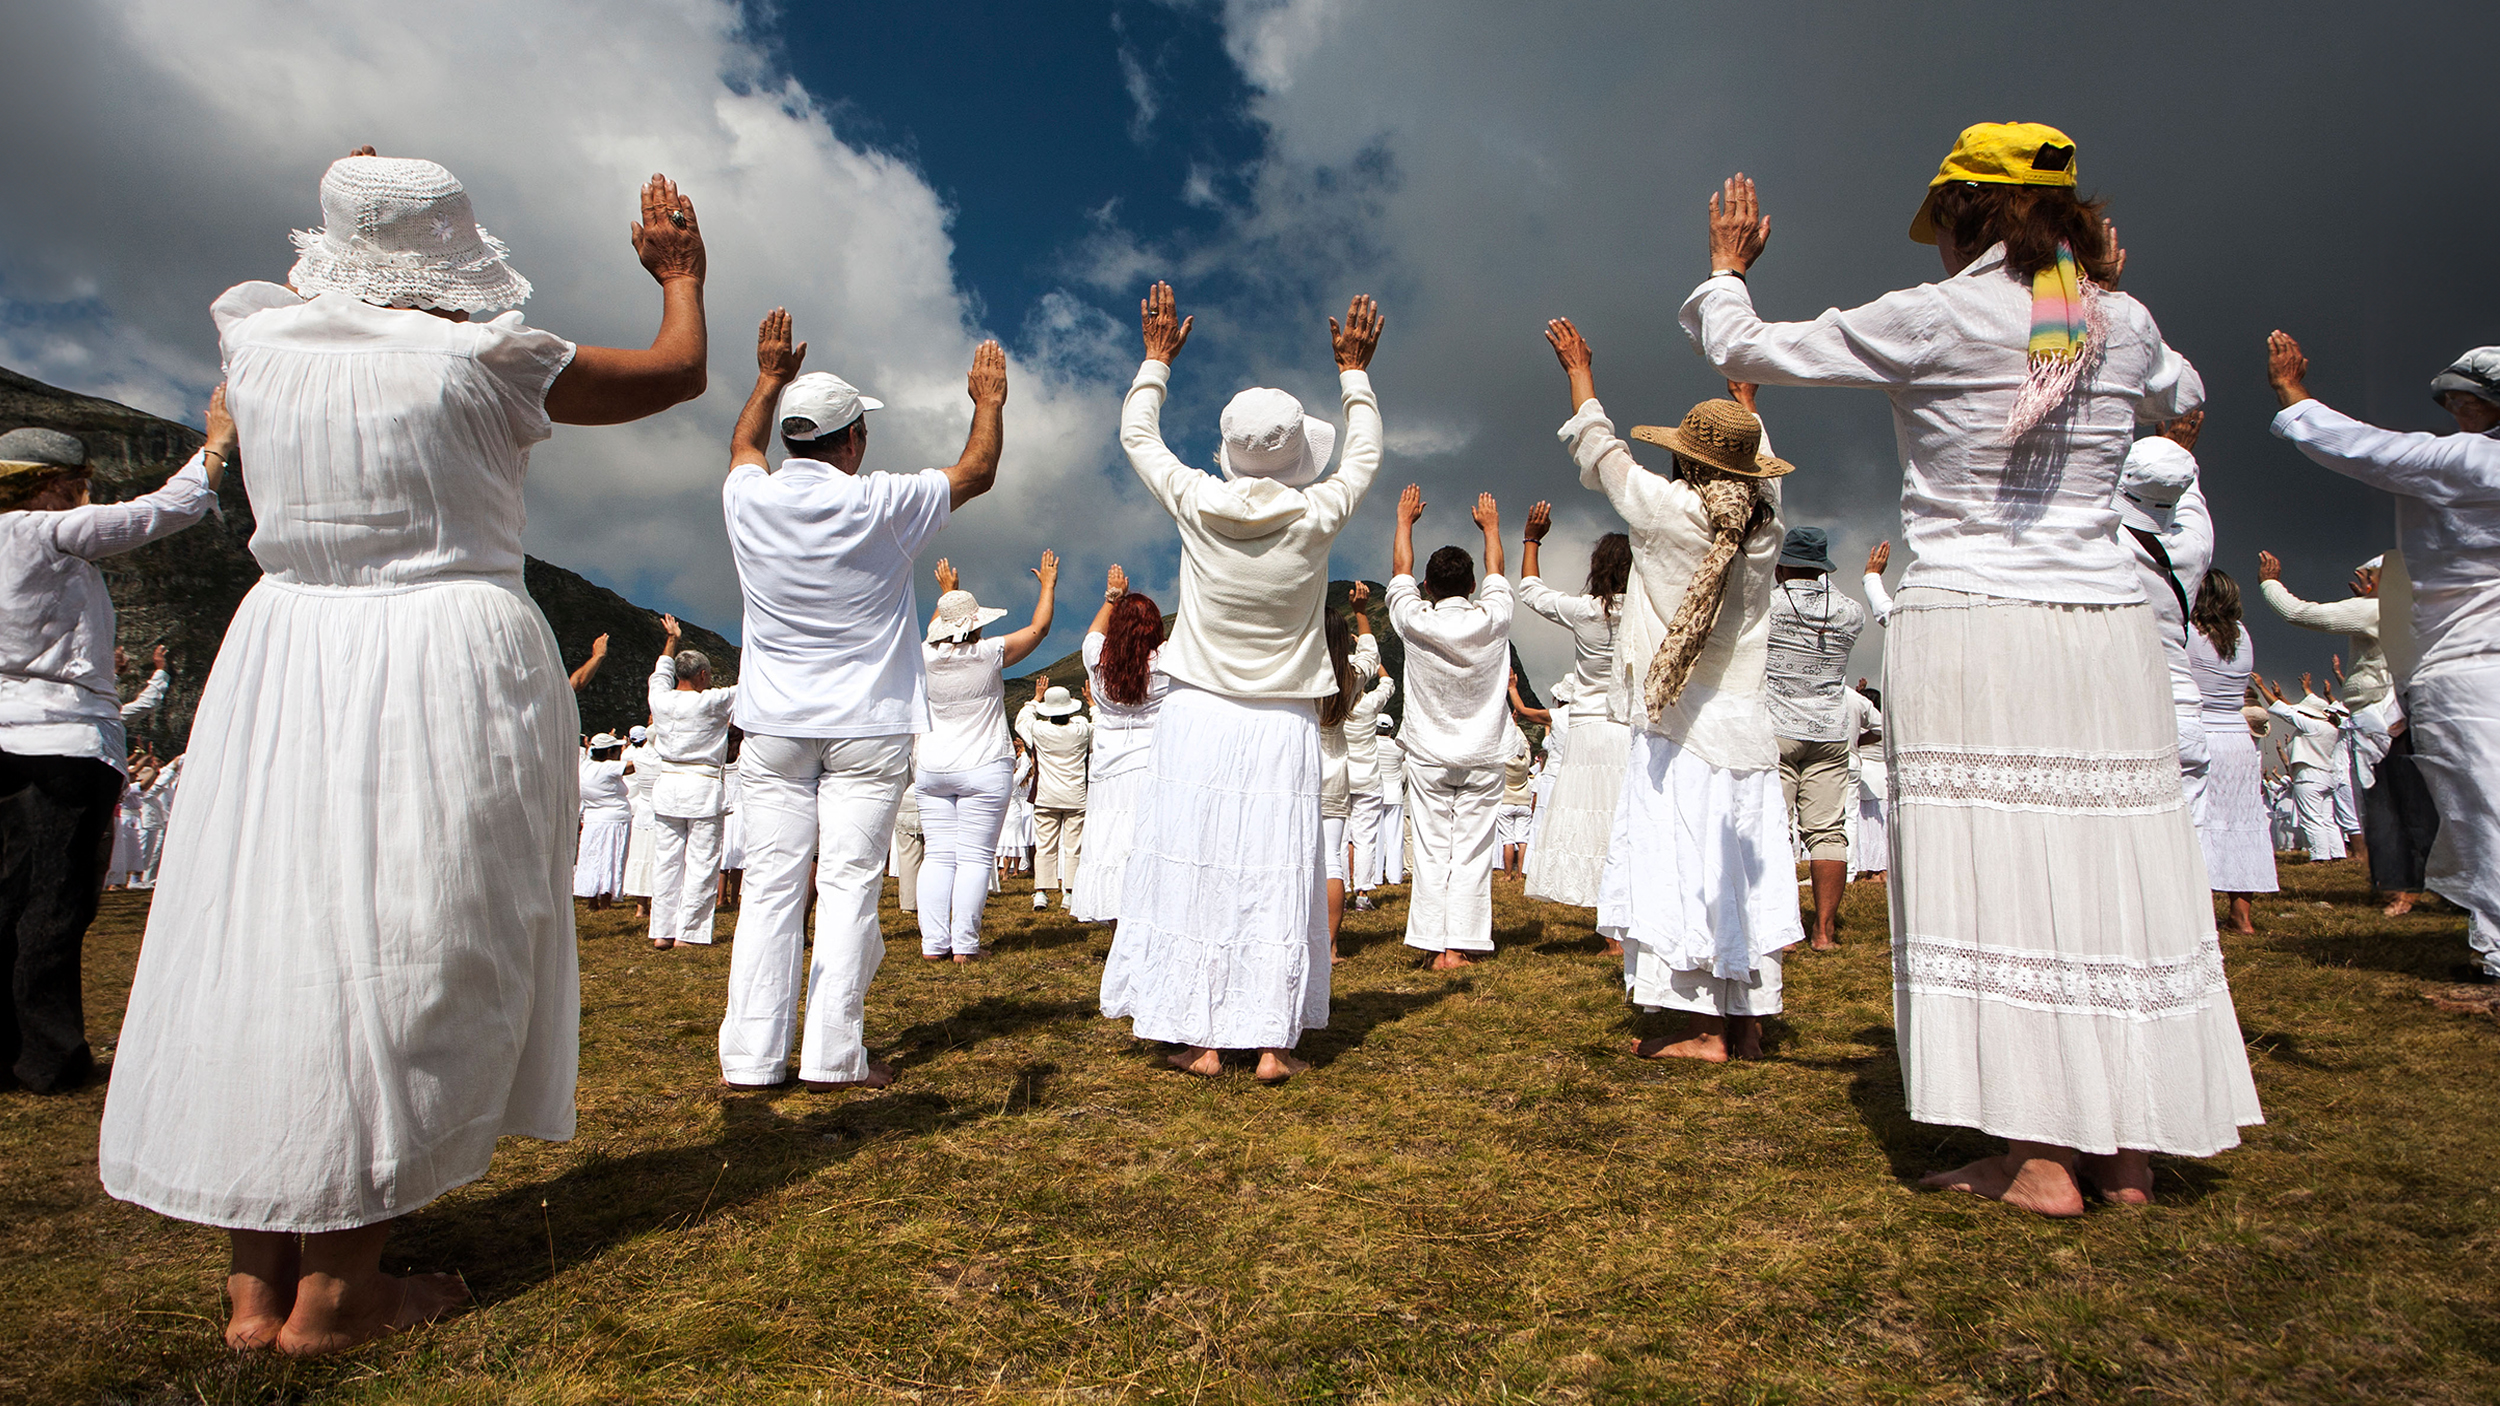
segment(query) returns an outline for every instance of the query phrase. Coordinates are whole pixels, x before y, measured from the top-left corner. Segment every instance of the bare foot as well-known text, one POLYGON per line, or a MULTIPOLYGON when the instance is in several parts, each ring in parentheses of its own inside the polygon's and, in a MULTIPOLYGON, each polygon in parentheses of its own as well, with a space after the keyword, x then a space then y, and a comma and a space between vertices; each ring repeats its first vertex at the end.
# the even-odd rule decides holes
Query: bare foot
POLYGON ((1332 953, 1331 962, 1332 966, 1344 964, 1348 959, 1343 956, 1332 953))
POLYGON ((771 1082, 748 1083, 732 1081, 724 1077, 717 1082, 720 1088, 734 1092, 742 1093, 765 1092, 785 1087, 790 1081, 786 1075, 782 1078, 771 1082))
POLYGON ((1818 936, 1810 941, 1811 950, 1822 952, 1828 952, 1837 950, 1840 944, 1833 938, 1825 936, 1818 936))
POLYGON ((892 1066, 880 1062, 870 1061, 865 1076, 857 1079, 837 1081, 802 1080, 804 1087, 811 1092, 829 1092, 855 1088, 880 1089, 894 1084, 896 1074, 892 1066))
POLYGON ((1455 970, 1465 966, 1474 964, 1476 959, 1465 955, 1455 950, 1445 950, 1438 955, 1430 965, 1429 969, 1437 971, 1455 970))
POLYGON ((2392 899, 2382 910, 2384 916, 2392 917, 2405 915, 2413 911, 2415 904, 2414 894, 2400 891, 2393 895, 2392 899))
POLYGON ((1661 1036, 1635 1041, 1630 1048, 1636 1056, 1646 1059, 1673 1058, 1691 1058, 1716 1063, 1726 1063, 1730 1057, 1724 1038, 1717 1033, 1704 1033, 1673 1041, 1661 1036))
POLYGON ((467 1287, 453 1274, 432 1274, 395 1277, 377 1273, 362 1281, 344 1281, 325 1274, 308 1274, 299 1282, 295 1307, 274 1343, 279 1352, 292 1356, 328 1355, 439 1318, 469 1299, 467 1287))
POLYGON ((1297 1074, 1308 1071, 1311 1067, 1309 1063, 1281 1050, 1271 1048, 1263 1050, 1254 1076, 1259 1082, 1272 1085, 1280 1084, 1297 1074))
POLYGON ((1607 955, 1618 956, 1623 955, 1623 945, 1619 939, 1606 939, 1605 948, 1607 955))
POLYGON ((935 962, 946 962, 949 958, 949 954, 944 952, 936 953, 925 953, 921 954, 924 961, 935 962))
POLYGON ((978 952, 970 954, 956 953, 953 957, 953 961, 958 964, 971 964, 980 959, 984 954, 978 952))
POLYGON ((275 1346, 291 1312, 295 1295, 295 1282, 290 1279, 282 1285, 272 1283, 256 1275, 240 1272, 229 1275, 226 1289, 233 1311, 223 1336, 228 1347, 238 1351, 265 1349, 275 1346))
POLYGON ((2148 1153, 2141 1150, 2122 1149, 2110 1156, 2086 1156, 2080 1160, 2079 1171, 2096 1185, 2101 1200, 2112 1205, 2140 1206, 2153 1204, 2153 1176, 2148 1153))
POLYGON ((651 945, 654 950, 669 950, 676 945, 674 939, 653 939, 651 945))
POLYGON ((1181 1072, 1204 1078, 1213 1078, 1221 1073, 1221 1053, 1217 1049, 1192 1047, 1164 1055, 1164 1062, 1170 1067, 1181 1072))
POLYGON ((1962 1168, 1927 1175, 1920 1180, 1923 1187, 1971 1193, 2051 1217, 2076 1217, 2084 1214, 2083 1196, 2070 1170, 2051 1157, 2019 1158, 2010 1153, 1980 1159, 1962 1168))

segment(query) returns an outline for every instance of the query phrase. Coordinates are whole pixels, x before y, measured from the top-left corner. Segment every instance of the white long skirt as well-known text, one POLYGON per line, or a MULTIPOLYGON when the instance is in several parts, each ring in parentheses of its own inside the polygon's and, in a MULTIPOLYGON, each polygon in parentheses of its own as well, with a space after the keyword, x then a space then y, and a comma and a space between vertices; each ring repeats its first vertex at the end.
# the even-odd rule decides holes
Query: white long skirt
POLYGON ((2060 605, 2016 601, 1921 587, 1902 592, 1888 623, 1886 704, 1895 856, 1891 902, 1898 1044, 1911 1117, 2104 1155, 2123 1148, 2202 1157, 2238 1144, 2238 1128, 2262 1120, 2216 937, 2206 870, 2178 777, 2176 717, 2149 607, 2060 605))
POLYGON ((740 811, 730 810, 722 815, 722 844, 719 868, 722 872, 743 871, 746 861, 743 820, 740 811))
POLYGON ((1598 716, 1581 716, 1575 711, 1570 724, 1568 744, 1548 801, 1539 809, 1536 839, 1525 864, 1525 896, 1585 907, 1597 906, 1632 738, 1628 725, 1598 716))
POLYGON ((485 1173, 497 1136, 571 1137, 580 1008, 570 882, 578 807, 577 712, 552 632, 518 583, 458 582, 395 590, 316 590, 261 581, 239 606, 205 686, 103 1115, 99 1166, 110 1194, 184 1220, 236 1229, 310 1233, 366 1226, 404 1214, 485 1173))
POLYGON ((648 899, 654 891, 653 869, 656 855, 657 835, 655 813, 644 807, 636 807, 633 813, 626 849, 622 883, 624 895, 648 899))
POLYGON ((622 893, 630 820, 624 817, 589 817, 583 821, 574 868, 573 896, 579 898, 614 897, 622 893))
POLYGON ((2273 842, 2273 826, 2262 790, 2262 756, 2246 722, 2236 716, 2205 728, 2210 757, 2205 783, 2205 813, 2197 828, 2213 890, 2228 893, 2272 893, 2278 890, 2277 860, 2273 842))
POLYGON ((1661 734, 1633 731, 1598 907, 1598 931, 1624 945, 1626 988, 1634 1005, 1732 1015, 1765 1015, 1779 1010, 1778 951, 1803 939, 1793 853, 1777 767, 1739 773, 1712 765, 1661 734))
POLYGON ((1137 1037, 1221 1049, 1290 1048, 1304 1031, 1328 1023, 1330 973, 1320 801, 1322 766, 1316 709, 1309 700, 1236 700, 1174 681, 1157 717, 1125 875, 1119 926, 1106 963, 1100 998, 1105 1017, 1131 1017, 1137 1037))
POLYGON ((1133 847, 1136 813, 1149 771, 1152 727, 1097 728, 1092 754, 1085 817, 1085 835, 1076 878, 1067 902, 1070 915, 1081 922, 1117 922, 1128 857, 1133 847))

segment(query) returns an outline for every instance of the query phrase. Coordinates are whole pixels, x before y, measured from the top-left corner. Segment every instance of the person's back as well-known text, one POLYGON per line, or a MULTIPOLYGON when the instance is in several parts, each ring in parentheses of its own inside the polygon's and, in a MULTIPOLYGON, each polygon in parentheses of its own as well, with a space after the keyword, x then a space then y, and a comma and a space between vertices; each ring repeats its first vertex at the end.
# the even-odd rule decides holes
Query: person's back
POLYGON ((1487 576, 1477 594, 1448 596, 1427 603, 1410 579, 1390 583, 1391 623, 1405 643, 1407 700, 1403 742, 1407 758, 1420 765, 1470 769, 1499 767, 1507 760, 1503 737, 1509 721, 1504 699, 1510 672, 1509 634, 1515 605, 1511 586, 1501 575, 1487 576))
POLYGON ((1089 721, 1078 715, 1065 718, 1034 717, 1024 735, 1038 757, 1038 778, 1034 802, 1037 807, 1048 809, 1079 809, 1087 805, 1088 763, 1093 730, 1089 721))

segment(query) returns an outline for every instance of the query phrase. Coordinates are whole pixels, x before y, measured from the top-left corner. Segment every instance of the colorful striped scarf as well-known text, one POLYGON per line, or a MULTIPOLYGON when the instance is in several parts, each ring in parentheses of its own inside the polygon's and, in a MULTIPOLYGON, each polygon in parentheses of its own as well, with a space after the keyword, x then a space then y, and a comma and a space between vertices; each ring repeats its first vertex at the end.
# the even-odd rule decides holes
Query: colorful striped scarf
POLYGON ((2070 396, 2099 348, 2095 333, 2097 288, 2082 278, 2070 247, 2061 243, 2055 264, 2037 271, 2032 280, 2031 330, 2028 345, 2029 368, 2025 383, 2009 416, 2009 434, 2016 438, 2028 432, 2070 396))

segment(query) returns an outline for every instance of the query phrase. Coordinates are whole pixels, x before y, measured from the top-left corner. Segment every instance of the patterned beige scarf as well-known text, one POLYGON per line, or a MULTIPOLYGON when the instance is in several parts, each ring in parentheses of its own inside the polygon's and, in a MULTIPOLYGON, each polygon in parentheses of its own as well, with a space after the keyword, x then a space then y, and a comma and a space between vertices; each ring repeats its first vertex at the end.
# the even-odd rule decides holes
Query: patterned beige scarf
POLYGON ((1691 579, 1663 642, 1653 656, 1644 683, 1644 699, 1652 720, 1658 718, 1681 697, 1699 656, 1707 645, 1720 611, 1728 569, 1760 517, 1771 511, 1758 479, 1731 473, 1678 455, 1674 461, 1681 478, 1702 497, 1713 540, 1691 579))

